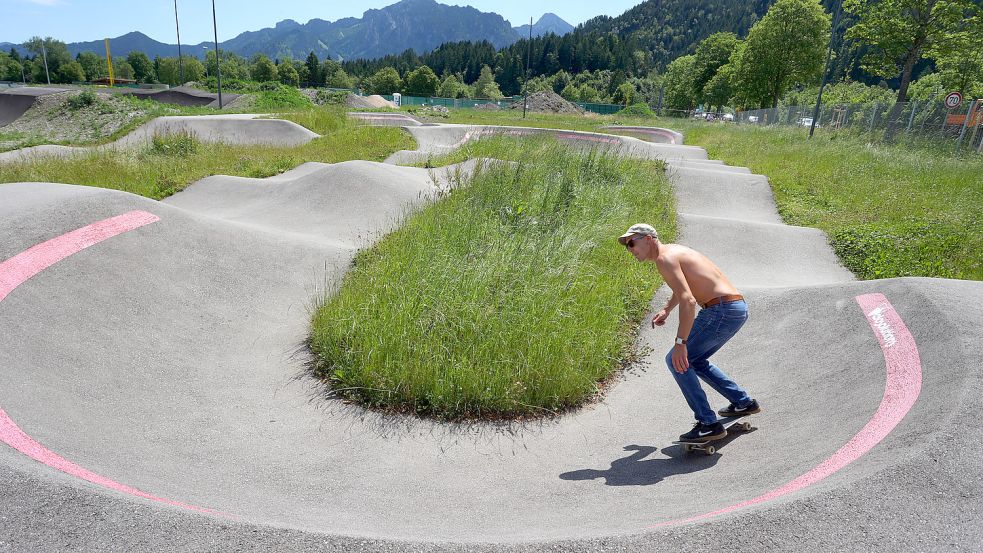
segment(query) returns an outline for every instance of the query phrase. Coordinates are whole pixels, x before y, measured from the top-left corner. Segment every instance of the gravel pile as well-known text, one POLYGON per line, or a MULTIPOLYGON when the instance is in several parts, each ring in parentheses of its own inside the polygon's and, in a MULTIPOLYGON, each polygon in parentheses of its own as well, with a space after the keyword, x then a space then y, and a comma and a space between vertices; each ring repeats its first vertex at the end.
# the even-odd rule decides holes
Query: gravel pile
MULTIPOLYGON (((149 112, 126 98, 103 92, 88 92, 96 97, 91 104, 73 106, 68 100, 83 95, 81 91, 66 91, 38 97, 34 105, 19 118, 3 128, 4 134, 16 135, 14 139, 0 141, 0 150, 11 149, 30 141, 38 141, 46 143, 65 143, 97 141, 112 135, 135 118, 146 116, 149 112)), ((175 113, 179 113, 177 109, 169 110, 175 113)))
POLYGON ((381 95, 361 96, 350 94, 348 97, 346 102, 348 106, 356 108, 396 108, 397 106, 393 103, 384 99, 381 95))
MULTIPOLYGON (((585 110, 574 104, 566 100, 559 95, 551 91, 541 91, 528 96, 527 102, 529 111, 538 112, 575 114, 584 114, 585 110)), ((523 102, 521 98, 510 105, 510 109, 517 110, 523 110, 523 102)))

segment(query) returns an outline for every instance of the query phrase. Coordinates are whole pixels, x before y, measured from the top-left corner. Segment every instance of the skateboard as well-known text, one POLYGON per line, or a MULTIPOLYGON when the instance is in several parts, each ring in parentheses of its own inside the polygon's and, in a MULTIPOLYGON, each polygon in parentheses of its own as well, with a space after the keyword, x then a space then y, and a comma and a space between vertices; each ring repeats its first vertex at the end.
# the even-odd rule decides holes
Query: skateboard
MULTIPOLYGON (((741 415, 737 416, 729 417, 718 419, 729 434, 732 429, 747 432, 753 428, 749 419, 750 415, 741 415)), ((703 451, 706 455, 713 455, 716 451, 716 447, 711 443, 726 438, 726 435, 720 438, 699 442, 677 441, 671 442, 674 444, 682 445, 685 452, 689 453, 695 450, 703 451)))

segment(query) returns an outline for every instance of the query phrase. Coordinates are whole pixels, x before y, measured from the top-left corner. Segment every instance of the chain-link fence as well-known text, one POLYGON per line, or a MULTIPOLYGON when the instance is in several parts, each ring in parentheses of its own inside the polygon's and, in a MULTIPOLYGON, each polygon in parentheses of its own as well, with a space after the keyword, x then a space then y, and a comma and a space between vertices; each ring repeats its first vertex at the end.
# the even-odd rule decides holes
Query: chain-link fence
POLYGON ((983 154, 983 100, 969 100, 952 109, 937 101, 910 101, 902 104, 873 102, 865 104, 833 105, 821 105, 817 115, 814 106, 781 106, 774 108, 739 112, 733 116, 736 122, 741 124, 798 126, 809 129, 815 117, 817 131, 847 129, 859 134, 867 134, 881 138, 907 138, 930 141, 951 146, 958 150, 972 150, 983 154))

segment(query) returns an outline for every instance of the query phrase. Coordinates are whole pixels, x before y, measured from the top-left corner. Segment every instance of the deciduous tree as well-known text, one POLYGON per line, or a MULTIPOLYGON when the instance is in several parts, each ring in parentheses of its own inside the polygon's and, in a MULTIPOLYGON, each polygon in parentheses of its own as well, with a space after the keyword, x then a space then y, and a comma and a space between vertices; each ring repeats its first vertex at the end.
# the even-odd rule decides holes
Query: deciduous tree
POLYGON ((436 75, 430 67, 423 65, 412 71, 406 76, 405 90, 408 95, 415 96, 429 97, 435 95, 438 87, 440 83, 436 75))
POLYGON ((750 96, 764 105, 776 107, 783 94, 797 83, 811 83, 821 77, 831 25, 830 18, 817 0, 778 0, 760 21, 752 27, 741 53, 737 69, 738 86, 747 89, 750 96))

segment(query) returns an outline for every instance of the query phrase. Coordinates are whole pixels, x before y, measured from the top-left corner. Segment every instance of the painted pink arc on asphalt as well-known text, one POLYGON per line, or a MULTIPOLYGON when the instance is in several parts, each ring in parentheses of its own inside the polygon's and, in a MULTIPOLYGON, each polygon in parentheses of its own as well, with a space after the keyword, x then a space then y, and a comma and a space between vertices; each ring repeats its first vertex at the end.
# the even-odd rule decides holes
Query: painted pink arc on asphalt
POLYGON ((920 393, 922 381, 922 371, 919 353, 913 337, 901 318, 883 294, 876 293, 857 296, 855 300, 863 311, 881 346, 886 364, 887 377, 882 402, 869 422, 852 438, 829 458, 819 465, 783 486, 752 499, 725 508, 680 520, 669 521, 653 525, 648 528, 655 528, 693 522, 732 512, 739 509, 768 501, 798 491, 824 479, 865 454, 888 435, 906 415, 916 401, 920 393))
MULTIPOLYGON (((158 221, 160 217, 144 211, 133 211, 94 223, 34 246, 0 263, 0 302, 21 284, 52 265, 78 252, 115 236, 158 221)), ((79 466, 49 450, 22 431, 4 410, 0 407, 0 440, 25 455, 50 467, 95 484, 127 494, 164 503, 169 505, 206 513, 220 514, 211 510, 162 498, 119 483, 79 466)))
POLYGON ((141 227, 159 220, 158 216, 142 211, 133 211, 128 213, 100 221, 36 245, 0 263, 0 301, 22 283, 59 261, 95 244, 122 233, 141 227))

